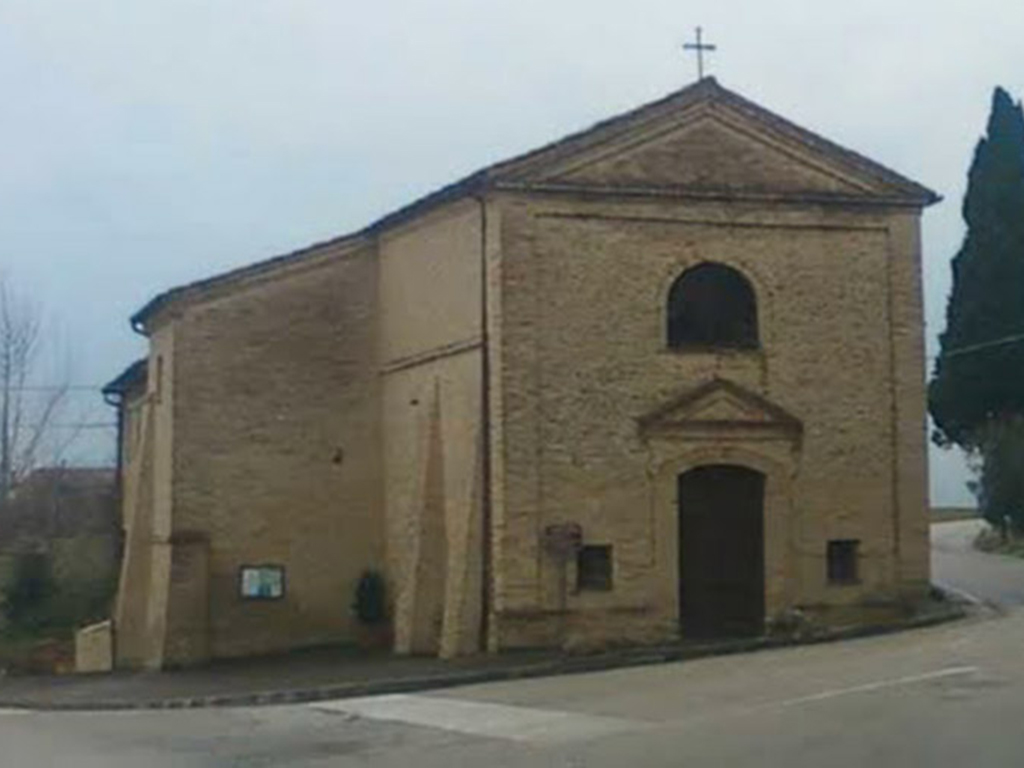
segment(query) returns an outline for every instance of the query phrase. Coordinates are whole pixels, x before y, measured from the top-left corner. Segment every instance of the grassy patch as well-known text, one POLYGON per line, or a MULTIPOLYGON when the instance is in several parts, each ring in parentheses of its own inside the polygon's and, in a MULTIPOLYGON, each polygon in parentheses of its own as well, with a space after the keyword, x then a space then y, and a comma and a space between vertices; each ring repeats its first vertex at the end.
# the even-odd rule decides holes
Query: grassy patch
POLYGON ((6 674, 50 674, 72 672, 74 665, 74 641, 72 628, 49 628, 45 630, 7 627, 0 634, 0 669, 6 674))
POLYGON ((999 532, 992 528, 987 526, 976 537, 974 543, 975 548, 984 552, 1007 555, 1024 559, 1024 537, 1016 536, 1009 532, 1007 539, 1003 539, 999 532))
POLYGON ((109 616, 116 578, 108 574, 97 578, 66 579, 63 583, 54 578, 51 557, 44 553, 22 553, 13 559, 13 564, 0 588, 0 669, 5 673, 59 673, 74 670, 74 630, 109 616))

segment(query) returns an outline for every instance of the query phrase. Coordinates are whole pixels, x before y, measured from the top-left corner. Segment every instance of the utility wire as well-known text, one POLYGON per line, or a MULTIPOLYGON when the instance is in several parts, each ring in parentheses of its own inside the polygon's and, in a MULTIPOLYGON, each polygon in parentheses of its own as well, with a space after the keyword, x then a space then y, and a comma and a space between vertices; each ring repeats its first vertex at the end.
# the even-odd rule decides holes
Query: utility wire
POLYGON ((10 387, 8 391, 54 391, 58 390, 79 391, 100 391, 104 387, 97 385, 26 385, 18 387, 10 387))
POLYGON ((1016 343, 1024 341, 1024 334, 1016 334, 985 342, 966 346, 954 349, 946 352, 940 353, 939 357, 948 358, 983 350, 998 346, 1016 343))
POLYGON ((55 423, 47 426, 49 427, 63 429, 101 429, 114 428, 117 426, 116 422, 81 422, 79 423, 55 423))

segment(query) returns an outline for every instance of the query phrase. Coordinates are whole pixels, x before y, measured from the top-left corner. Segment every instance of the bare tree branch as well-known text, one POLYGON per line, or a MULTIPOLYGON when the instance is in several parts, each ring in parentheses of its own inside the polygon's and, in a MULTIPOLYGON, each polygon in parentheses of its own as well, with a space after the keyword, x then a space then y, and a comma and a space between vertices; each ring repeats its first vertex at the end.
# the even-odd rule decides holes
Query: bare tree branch
POLYGON ((34 387, 35 379, 41 373, 40 356, 48 339, 39 306, 15 291, 4 275, 0 274, 0 505, 5 504, 16 485, 38 465, 43 446, 51 442, 59 454, 63 454, 81 431, 56 439, 54 427, 57 417, 67 403, 70 379, 54 386, 34 387))

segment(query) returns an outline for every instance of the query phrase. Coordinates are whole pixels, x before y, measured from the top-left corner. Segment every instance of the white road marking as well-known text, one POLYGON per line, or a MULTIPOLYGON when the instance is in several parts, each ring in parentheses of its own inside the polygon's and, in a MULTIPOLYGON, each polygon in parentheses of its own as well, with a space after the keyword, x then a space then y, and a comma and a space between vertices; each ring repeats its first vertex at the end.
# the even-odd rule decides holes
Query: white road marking
POLYGON ((396 694, 324 702, 308 705, 313 709, 341 713, 378 720, 424 726, 471 735, 538 744, 546 744, 582 740, 644 727, 645 723, 610 717, 429 696, 396 694))
POLYGON ((935 581, 935 586, 960 598, 970 604, 977 606, 984 606, 984 601, 972 594, 959 588, 941 582, 935 581))
POLYGON ((780 701, 771 702, 765 706, 789 706, 827 700, 847 695, 869 692, 950 677, 976 674, 980 669, 975 666, 962 666, 941 669, 926 673, 871 682, 855 686, 824 691, 818 693, 780 701))
POLYGON ((876 681, 853 686, 822 691, 817 693, 786 699, 765 701, 755 704, 727 707, 714 711, 707 711, 701 714, 667 722, 661 724, 676 727, 698 728, 710 723, 731 718, 740 718, 780 709, 826 701, 848 695, 852 695, 958 676, 972 675, 980 671, 978 667, 970 666, 945 668, 921 674, 876 681))
POLYGON ((0 708, 0 716, 15 715, 23 715, 30 714, 32 710, 27 709, 9 708, 0 708))

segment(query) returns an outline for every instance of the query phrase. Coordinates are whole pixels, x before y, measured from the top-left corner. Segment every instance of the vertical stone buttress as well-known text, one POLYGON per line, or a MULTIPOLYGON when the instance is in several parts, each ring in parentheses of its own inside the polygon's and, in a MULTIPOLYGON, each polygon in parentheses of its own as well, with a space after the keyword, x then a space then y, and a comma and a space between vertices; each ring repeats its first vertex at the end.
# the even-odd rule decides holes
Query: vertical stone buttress
POLYGON ((482 424, 470 435, 464 448, 471 456, 461 455, 462 465, 453 467, 446 478, 448 487, 455 486, 446 496, 447 566, 445 582, 444 613, 440 644, 440 656, 447 658, 474 653, 480 651, 480 625, 481 617, 483 528, 482 524, 483 466, 482 424))
POLYGON ((412 512, 413 522, 412 550, 397 607, 395 651, 407 654, 433 654, 438 652, 445 590, 446 551, 443 439, 439 383, 435 382, 427 413, 421 423, 417 489, 412 512))
POLYGON ((152 406, 144 398, 136 416, 141 421, 132 459, 123 479, 123 510, 125 529, 125 540, 115 606, 115 663, 117 667, 136 668, 143 666, 146 658, 146 630, 148 623, 148 604, 152 531, 153 488, 152 483, 153 442, 152 435, 152 406))

